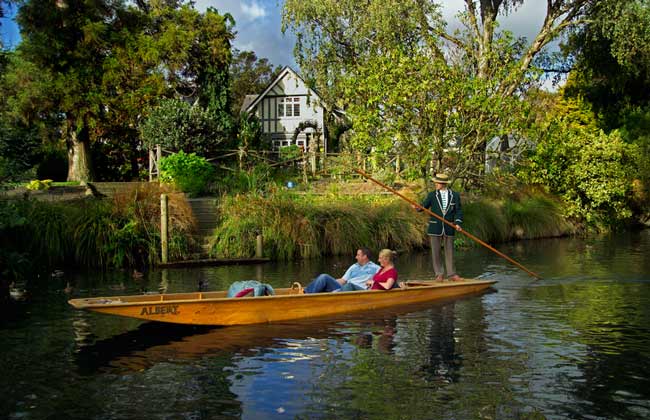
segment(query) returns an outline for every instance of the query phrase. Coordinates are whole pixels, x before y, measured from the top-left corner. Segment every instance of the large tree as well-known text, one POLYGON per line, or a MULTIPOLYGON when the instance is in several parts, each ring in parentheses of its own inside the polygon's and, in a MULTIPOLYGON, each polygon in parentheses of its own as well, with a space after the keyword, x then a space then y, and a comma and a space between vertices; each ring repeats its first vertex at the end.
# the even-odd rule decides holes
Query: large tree
POLYGON ((45 87, 48 96, 51 100, 46 103, 56 108, 42 111, 57 112, 64 115, 64 123, 61 129, 67 143, 69 165, 68 180, 91 180, 93 175, 90 157, 90 145, 91 133, 104 113, 103 105, 105 101, 101 87, 103 61, 110 51, 110 43, 111 27, 118 24, 120 17, 118 11, 123 5, 121 1, 104 0, 72 2, 65 1, 31 0, 20 7, 17 20, 21 28, 22 41, 18 49, 23 58, 51 76, 51 83, 45 87))
MULTIPOLYGON (((38 69, 38 74, 22 79, 34 97, 22 93, 11 99, 14 104, 13 110, 27 120, 52 115, 62 119, 60 133, 66 142, 69 160, 68 180, 89 180, 94 176, 89 146, 93 143, 103 151, 130 161, 132 176, 137 172, 137 158, 142 148, 137 136, 137 127, 146 109, 164 97, 195 97, 202 105, 212 109, 215 116, 227 130, 233 125, 229 116, 228 72, 233 21, 228 15, 222 16, 212 9, 203 14, 181 1, 138 2, 127 6, 123 0, 64 1, 30 0, 20 8, 18 16, 22 39, 17 51, 22 61, 38 69), (40 89, 31 88, 31 81, 37 82, 40 89)), ((13 67, 14 73, 25 73, 23 68, 13 67)))
POLYGON ((514 131, 527 113, 523 98, 528 87, 536 83, 539 75, 532 62, 563 30, 575 24, 590 4, 590 0, 548 0, 545 18, 539 32, 531 42, 513 37, 509 32, 498 30, 498 18, 517 9, 524 0, 465 1, 465 8, 458 16, 463 27, 453 32, 448 31, 438 2, 426 0, 386 0, 380 1, 344 0, 317 0, 309 2, 287 0, 284 5, 283 26, 297 33, 296 57, 302 71, 328 101, 345 110, 351 118, 358 146, 364 148, 371 146, 383 148, 396 141, 397 147, 420 161, 420 168, 424 169, 423 161, 430 157, 437 168, 452 165, 457 176, 479 179, 482 171, 485 145, 488 140, 514 131), (462 158, 446 163, 448 145, 455 145, 462 158))
POLYGON ((650 22, 650 3, 646 0, 602 0, 589 10, 588 21, 571 35, 563 47, 569 62, 574 65, 567 95, 583 96, 592 103, 596 112, 601 115, 602 127, 607 130, 620 127, 630 110, 639 107, 649 107, 650 101, 647 92, 650 87, 650 22))
POLYGON ((220 15, 214 8, 201 13, 187 5, 179 6, 174 2, 158 3, 143 3, 139 8, 144 15, 139 20, 143 22, 137 30, 124 35, 126 42, 122 45, 117 45, 105 64, 104 85, 110 99, 107 111, 106 129, 99 144, 102 148, 111 150, 112 155, 125 154, 123 159, 129 161, 131 176, 136 176, 138 169, 137 159, 142 157, 144 152, 138 129, 148 117, 148 110, 153 109, 162 101, 173 98, 196 102, 201 107, 209 112, 214 128, 211 135, 216 143, 230 136, 233 125, 229 107, 230 103, 228 68, 231 59, 230 44, 233 37, 232 27, 234 23, 229 15, 220 15))
POLYGON ((230 68, 230 74, 232 97, 232 109, 233 115, 238 115, 246 95, 253 94, 260 94, 268 85, 278 75, 281 70, 280 66, 274 67, 267 58, 258 58, 253 51, 242 51, 235 49, 233 52, 233 59, 230 68))

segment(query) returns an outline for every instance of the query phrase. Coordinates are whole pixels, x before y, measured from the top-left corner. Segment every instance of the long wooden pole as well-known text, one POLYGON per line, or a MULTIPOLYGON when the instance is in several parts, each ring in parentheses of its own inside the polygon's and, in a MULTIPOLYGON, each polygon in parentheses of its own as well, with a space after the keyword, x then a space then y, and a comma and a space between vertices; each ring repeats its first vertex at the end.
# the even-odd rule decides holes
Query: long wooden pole
POLYGON ((504 254, 470 233, 462 229, 459 229, 459 226, 447 220, 428 209, 423 207, 419 204, 401 194, 394 189, 376 180, 364 172, 358 169, 353 169, 353 171, 361 175, 371 181, 401 198, 417 208, 438 219, 478 243, 505 259, 537 279, 541 279, 541 277, 535 273, 529 270, 521 264, 504 254))

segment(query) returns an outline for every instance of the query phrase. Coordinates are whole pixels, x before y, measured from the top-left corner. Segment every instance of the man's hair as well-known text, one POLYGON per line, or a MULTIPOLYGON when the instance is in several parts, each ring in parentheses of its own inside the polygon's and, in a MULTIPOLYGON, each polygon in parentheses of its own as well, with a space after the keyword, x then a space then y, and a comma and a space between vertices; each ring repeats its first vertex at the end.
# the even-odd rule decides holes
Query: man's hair
POLYGON ((359 249, 362 253, 368 257, 368 259, 372 259, 372 251, 371 253, 370 249, 363 247, 359 248, 359 249))

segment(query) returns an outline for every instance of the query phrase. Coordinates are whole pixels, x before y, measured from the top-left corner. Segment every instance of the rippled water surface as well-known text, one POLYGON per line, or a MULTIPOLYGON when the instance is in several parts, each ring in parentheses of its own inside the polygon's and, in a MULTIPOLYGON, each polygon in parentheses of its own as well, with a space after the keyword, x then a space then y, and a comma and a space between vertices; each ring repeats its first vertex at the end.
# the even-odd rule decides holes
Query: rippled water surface
MULTIPOLYGON (((61 278, 36 279, 28 284, 29 296, 0 323, 0 418, 138 419, 287 418, 526 419, 650 419, 650 231, 604 238, 543 240, 498 246, 501 250, 544 277, 537 281, 490 253, 479 249, 458 252, 457 263, 462 276, 491 278, 499 281, 489 293, 413 307, 350 315, 334 319, 271 325, 219 328, 199 328, 150 323, 77 311, 66 305, 70 297, 135 294, 144 291, 195 291, 199 280, 207 281, 209 290, 225 289, 234 280, 258 279, 283 288, 298 279, 304 283, 322 270, 339 276, 354 259, 338 258, 280 264, 155 271, 136 281, 127 273, 67 273, 61 278)), ((401 255, 398 264, 401 280, 430 279, 429 257, 425 254, 401 255)))

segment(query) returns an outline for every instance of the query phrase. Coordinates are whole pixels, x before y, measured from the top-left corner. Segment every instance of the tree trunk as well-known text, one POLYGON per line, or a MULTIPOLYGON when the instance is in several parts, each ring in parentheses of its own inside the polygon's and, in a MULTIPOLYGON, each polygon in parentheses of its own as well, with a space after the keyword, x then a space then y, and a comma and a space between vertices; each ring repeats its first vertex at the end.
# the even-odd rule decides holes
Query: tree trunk
POLYGON ((68 154, 68 172, 67 181, 92 181, 93 179, 89 142, 87 129, 83 128, 78 132, 72 129, 67 142, 68 154))

